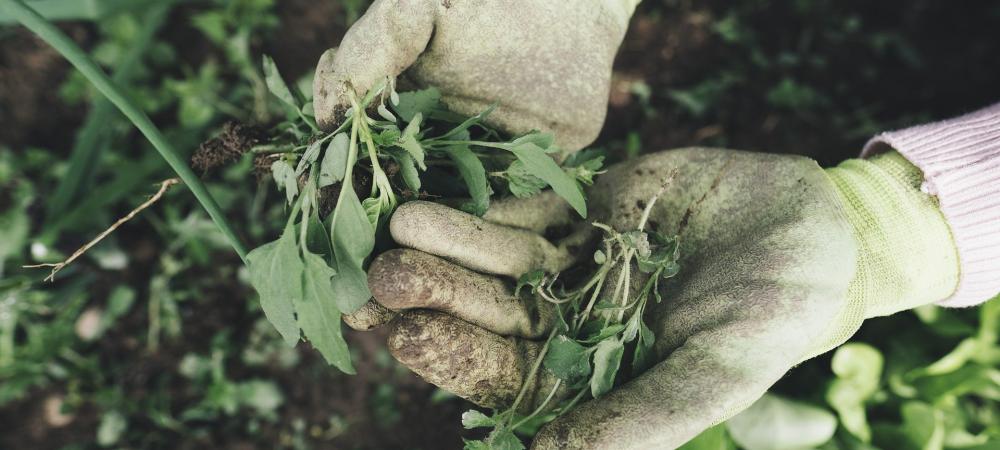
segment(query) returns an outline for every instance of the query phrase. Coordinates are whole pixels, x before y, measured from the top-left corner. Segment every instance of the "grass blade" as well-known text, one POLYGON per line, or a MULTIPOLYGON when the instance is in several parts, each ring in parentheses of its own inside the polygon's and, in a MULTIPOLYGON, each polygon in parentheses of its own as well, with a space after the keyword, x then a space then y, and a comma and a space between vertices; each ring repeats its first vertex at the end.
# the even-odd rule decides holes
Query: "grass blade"
POLYGON ((192 192, 202 206, 242 259, 246 262, 246 250, 225 218, 216 202, 199 178, 192 171, 178 153, 143 111, 136 107, 87 55, 84 51, 63 33, 21 0, 0 0, 0 6, 4 12, 14 18, 53 47, 68 60, 138 128, 192 192))

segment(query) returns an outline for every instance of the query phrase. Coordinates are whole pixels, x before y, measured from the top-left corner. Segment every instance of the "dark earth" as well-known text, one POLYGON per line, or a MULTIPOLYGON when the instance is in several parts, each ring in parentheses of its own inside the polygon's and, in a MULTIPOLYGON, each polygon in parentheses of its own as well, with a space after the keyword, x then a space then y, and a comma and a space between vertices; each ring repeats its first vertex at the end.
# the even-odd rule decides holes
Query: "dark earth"
MULTIPOLYGON (((802 154, 828 165, 855 156, 873 131, 964 113, 1000 99, 1000 9, 995 2, 822 0, 810 2, 648 0, 641 4, 617 60, 607 123, 596 144, 621 157, 637 150, 647 151, 695 145, 802 154)), ((255 436, 222 424, 206 436, 168 435, 151 423, 132 423, 131 428, 156 430, 161 440, 149 440, 148 447, 249 449, 274 447, 295 417, 321 424, 335 412, 349 421, 345 432, 329 440, 306 432, 315 448, 395 449, 400 448, 445 449, 461 447, 459 415, 471 405, 456 399, 430 401, 436 389, 384 359, 384 332, 348 333, 359 375, 348 377, 327 368, 307 345, 298 346, 303 361, 293 370, 226 365, 227 374, 237 380, 253 376, 277 380, 287 397, 276 423, 265 423, 255 436), (395 413, 387 414, 374 400, 387 384, 393 386, 395 413)), ((104 338, 92 344, 105 363, 127 368, 113 375, 127 396, 142 397, 154 389, 169 389, 176 403, 196 402, 182 380, 157 377, 175 369, 185 352, 208 353, 212 337, 222 328, 231 328, 230 341, 245 339, 258 313, 249 310, 242 300, 253 294, 238 284, 220 283, 202 290, 203 301, 183 303, 184 333, 181 339, 164 343, 151 355, 134 337, 145 333, 146 314, 135 308, 104 338)), ((0 29, 0 142, 14 149, 37 146, 68 153, 76 130, 85 116, 85 107, 65 107, 55 93, 69 71, 67 63, 55 52, 23 30, 0 29)), ((343 13, 337 1, 285 0, 277 3, 282 29, 258 51, 273 55, 287 78, 294 79, 311 69, 323 50, 337 44, 345 29, 340 22, 327 19, 343 13)), ((70 424, 53 428, 44 420, 43 401, 60 387, 48 387, 0 409, 0 449, 53 449, 92 438, 101 416, 93 405, 78 410, 70 424)), ((143 225, 124 229, 121 238, 134 253, 128 273, 97 284, 98 288, 134 280, 140 286, 155 268, 157 247, 143 237, 143 225)), ((196 63, 209 51, 186 22, 185 8, 177 8, 160 36, 182 50, 185 62, 196 63)), ((92 24, 66 23, 60 26, 85 47, 95 37, 92 24)), ((238 266, 235 256, 219 254, 215 264, 238 266)), ((792 381, 810 374, 808 365, 787 377, 792 381)))

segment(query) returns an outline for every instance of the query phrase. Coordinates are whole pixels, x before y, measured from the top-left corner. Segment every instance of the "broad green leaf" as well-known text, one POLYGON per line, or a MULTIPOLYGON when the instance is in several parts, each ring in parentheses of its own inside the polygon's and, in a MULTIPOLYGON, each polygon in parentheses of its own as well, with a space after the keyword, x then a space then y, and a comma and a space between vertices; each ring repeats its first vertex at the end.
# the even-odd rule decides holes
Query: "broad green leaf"
POLYGON ((471 199, 467 204, 463 205, 463 209, 477 216, 483 216, 488 209, 492 190, 488 182, 485 168, 477 156, 466 146, 450 146, 444 150, 455 164, 468 189, 471 199))
POLYGON ((331 279, 336 274, 319 255, 307 252, 303 255, 304 269, 302 281, 303 285, 303 295, 295 303, 295 308, 298 314, 298 323, 305 336, 324 357, 327 362, 335 366, 345 373, 354 374, 355 372, 351 362, 349 350, 341 334, 341 313, 334 302, 336 296, 333 290, 331 279))
POLYGON ((295 238, 295 227, 287 227, 279 239, 252 250, 247 256, 251 283, 259 294, 261 306, 267 318, 274 326, 289 345, 294 345, 299 339, 299 328, 295 319, 294 303, 302 298, 302 280, 303 264, 299 256, 295 238))
POLYGON ((824 444, 832 438, 837 426, 837 419, 833 414, 822 408, 799 402, 792 401, 770 394, 766 394, 747 409, 726 422, 730 435, 737 444, 747 450, 799 450, 813 448, 824 444))
POLYGON ((400 139, 398 145, 410 154, 421 170, 426 170, 425 159, 425 152, 418 139, 419 128, 422 117, 419 112, 403 131, 400 139))
POLYGON ((374 229, 365 210, 350 183, 344 183, 331 221, 331 239, 333 243, 337 274, 333 279, 334 298, 341 312, 350 313, 361 307, 371 296, 367 283, 367 277, 362 264, 374 247, 374 229))
POLYGON ((590 374, 589 355, 586 348, 564 335, 558 335, 550 342, 547 352, 543 360, 543 365, 559 379, 572 383, 590 374))
POLYGON ((19 253, 25 245, 29 230, 29 224, 28 215, 25 210, 19 207, 14 207, 0 214, 0 268, 2 268, 4 260, 19 253))
POLYGON ((678 448, 678 450, 733 450, 734 446, 726 431, 725 424, 720 424, 706 430, 690 441, 678 448))
POLYGON ((293 203, 298 194, 298 180, 294 170, 286 161, 280 159, 271 164, 271 169, 272 175, 278 187, 286 193, 286 199, 289 204, 293 203))
POLYGON ((529 286, 531 287, 531 292, 535 292, 541 285, 545 277, 545 271, 538 269, 523 273, 516 282, 515 295, 519 295, 522 288, 529 286))
POLYGON ((901 431, 914 446, 923 450, 943 450, 945 433, 942 414, 932 406, 922 402, 912 401, 904 403, 900 411, 903 421, 901 431))
POLYGON ((462 413, 461 419, 463 426, 467 429, 472 429, 482 427, 488 427, 496 424, 495 420, 479 411, 473 410, 469 410, 462 413))
POLYGON ((827 389, 826 400, 836 410, 844 428, 863 442, 870 442, 871 431, 867 421, 864 403, 878 391, 884 359, 878 350, 866 344, 858 343, 850 343, 838 348, 832 359, 832 370, 838 376, 827 389))
POLYGON ((394 106, 395 111, 403 121, 410 122, 418 113, 426 116, 438 106, 441 96, 440 92, 435 88, 432 87, 427 89, 400 93, 398 95, 398 101, 394 106))
POLYGON ((614 337, 603 340, 598 344, 594 353, 594 371, 590 383, 591 393, 594 398, 598 398, 612 389, 617 374, 619 369, 624 350, 623 342, 614 337))
POLYGON ((574 179, 568 175, 539 147, 533 143, 527 142, 509 148, 524 164, 526 169, 533 175, 543 180, 551 186, 556 193, 567 201, 581 217, 586 218, 587 214, 586 203, 582 191, 574 179))
POLYGON ((345 133, 339 133, 333 137, 328 145, 320 166, 319 185, 320 188, 332 185, 343 180, 347 167, 349 148, 349 136, 345 133))
POLYGON ((263 71, 265 78, 265 82, 269 91, 287 105, 296 110, 300 109, 300 106, 280 74, 272 58, 264 54, 262 58, 263 71))

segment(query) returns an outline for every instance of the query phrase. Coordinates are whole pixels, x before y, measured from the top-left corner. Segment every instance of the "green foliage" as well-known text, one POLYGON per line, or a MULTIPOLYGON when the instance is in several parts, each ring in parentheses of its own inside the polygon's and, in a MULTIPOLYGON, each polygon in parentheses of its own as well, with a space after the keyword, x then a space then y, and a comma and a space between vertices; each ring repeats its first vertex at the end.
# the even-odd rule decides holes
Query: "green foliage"
POLYGON ((632 373, 638 373, 650 364, 649 352, 656 337, 642 320, 650 297, 660 302, 658 290, 659 282, 677 275, 679 254, 676 238, 669 238, 653 231, 644 231, 649 212, 659 195, 649 201, 635 231, 619 232, 602 223, 593 224, 605 233, 601 248, 595 255, 596 271, 579 287, 573 290, 553 286, 558 276, 549 276, 538 270, 524 274, 518 280, 515 295, 527 288, 541 300, 551 302, 559 313, 557 324, 551 332, 511 407, 488 416, 472 410, 462 415, 465 427, 492 427, 492 432, 483 440, 466 442, 466 449, 522 448, 514 433, 530 436, 542 425, 564 414, 585 398, 597 398, 609 392, 621 378, 622 361, 627 349, 632 353, 631 364, 632 373), (542 367, 557 379, 545 398, 529 415, 523 417, 517 413, 520 402, 529 388, 538 380, 538 371, 542 367), (633 265, 646 277, 640 289, 632 294, 625 288, 633 274, 633 265), (570 398, 550 405, 557 391, 564 386, 570 390, 570 398), (618 276, 608 280, 613 272, 618 276))
POLYGON ((271 175, 292 208, 282 237, 251 252, 250 277, 259 294, 266 315, 290 344, 298 341, 299 328, 329 362, 347 372, 352 372, 349 353, 339 332, 339 316, 357 310, 371 298, 365 268, 379 229, 400 201, 419 198, 424 188, 439 189, 421 178, 431 165, 447 167, 452 180, 464 183, 471 200, 465 204, 466 210, 482 216, 494 191, 487 176, 494 172, 496 180, 507 180, 510 193, 523 196, 511 174, 522 172, 535 180, 532 194, 549 185, 584 217, 587 211, 580 183, 590 183, 604 160, 598 156, 574 160, 574 165, 563 170, 548 154, 558 152, 550 135, 533 132, 506 142, 483 123, 492 109, 470 118, 460 118, 445 109, 435 88, 397 94, 387 81, 371 90, 363 99, 351 98, 352 110, 343 124, 331 133, 320 132, 311 113, 299 95, 286 84, 272 59, 263 57, 263 74, 268 89, 285 107, 292 118, 273 127, 275 136, 267 144, 271 175), (331 186, 339 188, 335 206, 329 217, 312 220, 319 207, 321 189, 331 186), (329 245, 311 246, 319 254, 312 254, 305 243, 318 225, 329 228, 329 245), (371 194, 362 199, 356 191, 355 167, 371 174, 371 194), (402 183, 393 183, 391 175, 382 167, 389 162, 395 162, 402 183), (375 105, 380 120, 369 117, 366 111, 375 105), (337 329, 325 333, 323 326, 337 329))

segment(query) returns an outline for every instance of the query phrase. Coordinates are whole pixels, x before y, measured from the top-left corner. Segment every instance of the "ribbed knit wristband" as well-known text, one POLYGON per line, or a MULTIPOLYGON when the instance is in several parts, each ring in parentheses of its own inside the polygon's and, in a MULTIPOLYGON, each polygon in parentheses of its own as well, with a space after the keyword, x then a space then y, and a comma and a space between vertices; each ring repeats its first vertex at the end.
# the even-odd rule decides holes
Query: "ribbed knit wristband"
POLYGON ((977 305, 1000 293, 1000 103, 957 118, 877 135, 865 145, 863 157, 889 150, 896 150, 924 173, 923 191, 937 197, 941 210, 951 229, 960 260, 960 277, 958 287, 952 296, 938 303, 943 306, 958 307, 977 305))

